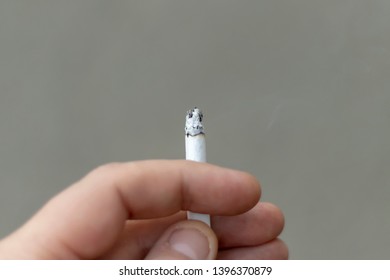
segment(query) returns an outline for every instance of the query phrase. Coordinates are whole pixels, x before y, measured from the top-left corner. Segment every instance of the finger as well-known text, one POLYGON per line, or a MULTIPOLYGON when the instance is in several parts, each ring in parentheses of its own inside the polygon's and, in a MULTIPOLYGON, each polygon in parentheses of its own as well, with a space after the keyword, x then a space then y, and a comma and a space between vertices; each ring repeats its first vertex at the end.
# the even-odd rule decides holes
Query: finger
POLYGON ((259 246, 237 248, 220 251, 218 254, 217 259, 224 260, 235 260, 233 259, 240 260, 284 260, 288 259, 288 248, 282 240, 278 239, 275 239, 267 243, 259 246))
POLYGON ((146 259, 153 260, 160 260, 164 259, 175 260, 201 260, 206 259, 210 260, 216 258, 218 247, 218 242, 216 236, 209 226, 202 222, 193 220, 188 220, 186 221, 182 221, 173 225, 167 229, 154 245, 146 257, 146 259))
MULTIPOLYGON (((212 216, 211 221, 212 227, 219 241, 219 249, 226 249, 235 247, 254 246, 260 245, 276 238, 282 232, 284 225, 284 218, 282 212, 273 204, 265 202, 261 202, 244 214, 233 216, 212 216)), ((186 213, 182 212, 168 217, 152 220, 142 220, 128 221, 117 243, 104 257, 107 259, 142 259, 152 247, 159 237, 170 225, 186 218, 186 213)))
POLYGON ((253 207, 260 198, 260 189, 256 180, 246 173, 222 168, 211 165, 185 161, 144 161, 138 162, 106 165, 92 172, 83 179, 50 201, 26 226, 22 232, 30 232, 23 237, 34 236, 39 236, 38 240, 30 240, 31 242, 42 241, 40 248, 46 248, 41 254, 48 258, 93 258, 97 257, 110 248, 122 231, 125 221, 130 218, 138 219, 168 216, 180 210, 190 210, 196 212, 225 215, 231 215, 241 213, 253 207))
POLYGON ((216 233, 219 240, 219 248, 226 248, 246 246, 253 246, 265 243, 277 237, 282 232, 284 225, 284 217, 280 209, 271 203, 262 202, 257 204, 254 208, 243 214, 235 216, 219 216, 213 217, 212 228, 216 233))
POLYGON ((219 167, 207 164, 188 161, 143 161, 103 166, 91 173, 79 183, 91 195, 92 189, 95 195, 95 203, 103 199, 97 195, 105 195, 122 200, 120 210, 133 219, 140 219, 162 217, 173 214, 180 210, 189 210, 202 213, 229 215, 241 213, 251 208, 258 202, 260 195, 260 188, 256 178, 246 173, 219 167))
POLYGON ((127 220, 120 236, 114 246, 101 257, 103 259, 118 259, 122 260, 137 259, 144 259, 159 238, 169 226, 186 219, 186 213, 184 210, 173 215, 166 217, 156 219, 138 220, 127 220))

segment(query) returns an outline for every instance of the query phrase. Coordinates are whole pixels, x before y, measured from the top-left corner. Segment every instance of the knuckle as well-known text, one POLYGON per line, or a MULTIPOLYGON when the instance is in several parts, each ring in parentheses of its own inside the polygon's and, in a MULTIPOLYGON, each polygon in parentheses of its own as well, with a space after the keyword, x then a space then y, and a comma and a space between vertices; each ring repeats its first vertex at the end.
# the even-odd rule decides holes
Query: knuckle
POLYGON ((123 163, 114 162, 110 162, 112 163, 107 163, 99 166, 90 172, 90 176, 95 177, 100 177, 111 173, 119 168, 122 164, 123 163))

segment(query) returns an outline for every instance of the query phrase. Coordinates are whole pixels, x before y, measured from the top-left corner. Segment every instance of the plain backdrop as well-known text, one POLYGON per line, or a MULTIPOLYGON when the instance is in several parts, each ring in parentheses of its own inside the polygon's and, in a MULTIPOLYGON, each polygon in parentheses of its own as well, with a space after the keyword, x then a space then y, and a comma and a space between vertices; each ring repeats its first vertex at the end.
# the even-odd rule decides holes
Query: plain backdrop
POLYGON ((127 161, 156 158, 173 159, 184 158, 184 113, 194 105, 204 110, 209 162, 251 172, 262 182, 263 200, 273 202, 283 210, 287 222, 282 237, 289 247, 292 259, 388 259, 390 255, 390 0, 317 0, 239 1, 222 0, 108 1, 97 0, 75 1, 0 1, 0 237, 4 237, 22 224, 51 197, 98 165, 113 161, 127 161))

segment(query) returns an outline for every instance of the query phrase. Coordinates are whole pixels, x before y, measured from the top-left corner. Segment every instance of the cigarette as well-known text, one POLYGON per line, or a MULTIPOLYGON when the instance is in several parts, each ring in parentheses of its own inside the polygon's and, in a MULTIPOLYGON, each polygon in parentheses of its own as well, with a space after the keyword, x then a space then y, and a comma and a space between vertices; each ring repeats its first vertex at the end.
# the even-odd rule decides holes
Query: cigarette
MULTIPOLYGON (((185 133, 185 140, 186 160, 190 160, 200 162, 206 162, 206 151, 205 134, 202 122, 203 120, 203 115, 201 111, 196 107, 188 111, 186 116, 185 133)), ((210 216, 207 214, 196 213, 189 211, 187 213, 187 218, 193 220, 198 220, 203 222, 210 226, 210 216)))

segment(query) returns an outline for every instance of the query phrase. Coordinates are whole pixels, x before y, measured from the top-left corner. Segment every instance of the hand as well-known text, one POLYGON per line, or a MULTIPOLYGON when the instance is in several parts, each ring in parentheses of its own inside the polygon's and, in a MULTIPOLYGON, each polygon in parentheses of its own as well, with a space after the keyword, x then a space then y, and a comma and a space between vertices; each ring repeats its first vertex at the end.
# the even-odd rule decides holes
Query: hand
POLYGON ((277 237, 283 229, 284 221, 282 213, 277 207, 267 203, 258 203, 260 196, 260 186, 254 177, 243 172, 226 169, 208 164, 180 160, 176 161, 147 161, 109 164, 98 168, 51 200, 21 228, 0 242, 0 258, 12 259, 208 259, 285 259, 288 255, 287 247, 277 237), (212 229, 202 222, 186 220, 186 210, 211 214, 212 229))

